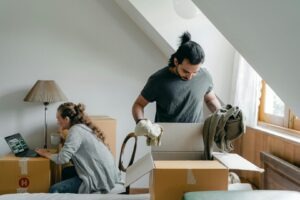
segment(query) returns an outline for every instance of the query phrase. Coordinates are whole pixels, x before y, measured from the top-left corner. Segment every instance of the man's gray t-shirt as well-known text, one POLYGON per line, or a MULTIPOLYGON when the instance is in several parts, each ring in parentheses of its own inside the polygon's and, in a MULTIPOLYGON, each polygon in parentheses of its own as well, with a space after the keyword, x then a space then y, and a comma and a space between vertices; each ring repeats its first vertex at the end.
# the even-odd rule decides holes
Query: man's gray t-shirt
POLYGON ((165 67, 152 75, 148 80, 141 93, 141 94, 147 101, 152 102, 156 101, 156 109, 155 122, 175 122, 196 123, 201 121, 203 110, 203 104, 204 96, 212 90, 213 86, 213 82, 211 76, 208 71, 204 68, 200 68, 199 72, 190 80, 183 80, 177 75, 173 73, 169 69, 169 67, 165 67))

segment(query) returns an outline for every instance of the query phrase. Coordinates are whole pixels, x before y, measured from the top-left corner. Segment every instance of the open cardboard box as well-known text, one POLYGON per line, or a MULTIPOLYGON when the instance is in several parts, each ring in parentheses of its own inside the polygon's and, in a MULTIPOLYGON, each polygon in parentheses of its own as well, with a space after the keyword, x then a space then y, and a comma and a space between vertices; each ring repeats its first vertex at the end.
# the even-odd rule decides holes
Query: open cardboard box
POLYGON ((165 160, 153 161, 151 153, 147 154, 128 168, 126 172, 126 177, 125 186, 130 185, 144 175, 150 172, 149 184, 151 197, 152 200, 166 200, 164 199, 181 200, 184 192, 195 191, 220 190, 228 190, 228 174, 230 169, 239 170, 245 170, 263 172, 264 170, 256 166, 237 154, 225 153, 220 153, 214 152, 213 155, 215 159, 211 161, 201 160, 165 160))

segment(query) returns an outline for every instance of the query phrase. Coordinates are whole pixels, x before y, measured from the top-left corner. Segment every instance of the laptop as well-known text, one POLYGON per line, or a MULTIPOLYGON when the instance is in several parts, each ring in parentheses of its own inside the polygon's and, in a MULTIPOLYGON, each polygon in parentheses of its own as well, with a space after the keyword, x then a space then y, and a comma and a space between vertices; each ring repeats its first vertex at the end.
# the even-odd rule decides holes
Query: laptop
POLYGON ((13 152, 15 156, 20 157, 37 157, 39 156, 35 151, 28 148, 28 146, 23 138, 20 133, 18 133, 5 137, 5 139, 12 152, 13 152))
POLYGON ((203 123, 157 123, 162 126, 163 130, 163 134, 161 138, 161 146, 151 146, 151 150, 152 156, 154 160, 201 160, 203 157, 204 151, 203 134, 202 136, 203 123))

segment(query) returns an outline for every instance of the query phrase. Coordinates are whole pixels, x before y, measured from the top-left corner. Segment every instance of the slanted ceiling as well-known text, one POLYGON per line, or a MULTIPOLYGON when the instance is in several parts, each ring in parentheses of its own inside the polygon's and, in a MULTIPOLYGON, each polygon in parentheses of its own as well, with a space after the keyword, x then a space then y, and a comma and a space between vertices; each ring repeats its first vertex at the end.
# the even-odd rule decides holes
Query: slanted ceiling
POLYGON ((300 81, 300 68, 299 64, 300 54, 300 0, 294 0, 228 0, 224 1, 220 0, 192 0, 198 7, 227 39, 243 56, 280 97, 285 102, 287 106, 291 107, 296 114, 300 117, 300 93, 298 89, 300 81))

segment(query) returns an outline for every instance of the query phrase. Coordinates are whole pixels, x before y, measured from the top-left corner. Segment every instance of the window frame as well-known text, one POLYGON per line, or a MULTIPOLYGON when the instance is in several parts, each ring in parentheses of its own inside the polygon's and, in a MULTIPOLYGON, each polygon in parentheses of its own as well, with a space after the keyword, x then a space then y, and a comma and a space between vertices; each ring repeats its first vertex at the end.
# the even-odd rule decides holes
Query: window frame
POLYGON ((261 122, 277 126, 285 128, 292 129, 298 131, 300 131, 300 118, 297 117, 291 110, 285 106, 284 117, 282 117, 270 114, 264 112, 265 108, 266 91, 266 87, 267 83, 263 80, 262 79, 261 95, 259 107, 258 117, 258 121, 261 122))

